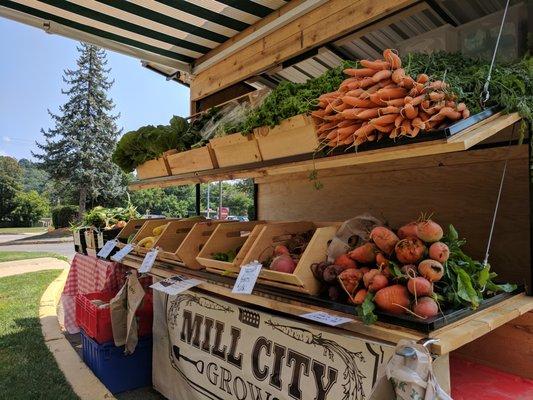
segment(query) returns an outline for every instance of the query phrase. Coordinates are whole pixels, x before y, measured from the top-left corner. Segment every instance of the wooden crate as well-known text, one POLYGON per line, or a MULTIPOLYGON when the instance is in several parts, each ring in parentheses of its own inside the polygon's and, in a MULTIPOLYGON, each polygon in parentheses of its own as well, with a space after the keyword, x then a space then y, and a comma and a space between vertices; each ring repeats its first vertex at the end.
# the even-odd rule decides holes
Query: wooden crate
POLYGON ((259 274, 258 282, 269 285, 283 288, 312 295, 319 294, 321 284, 314 277, 311 270, 311 264, 326 261, 327 256, 326 252, 328 246, 338 229, 338 224, 305 222, 278 222, 265 225, 257 237, 242 261, 243 265, 256 260, 262 263, 272 258, 275 245, 284 244, 296 234, 300 234, 314 229, 314 233, 292 274, 279 272, 263 268, 259 274))
POLYGON ((254 134, 259 146, 260 153, 263 160, 269 160, 298 155, 313 153, 319 147, 319 141, 315 130, 315 126, 310 116, 301 114, 284 120, 278 125, 272 128, 266 127, 262 127, 254 129, 254 134))
POLYGON ((229 221, 217 221, 213 220, 213 221, 198 222, 189 232, 176 250, 175 255, 179 261, 183 262, 187 268, 198 270, 205 268, 195 259, 218 225, 222 223, 229 223, 229 221))
MULTIPOLYGON (((160 249, 158 253, 157 259, 179 261, 179 260, 175 253, 191 230, 198 222, 205 221, 205 217, 195 217, 186 219, 170 221, 157 241, 155 242, 154 247, 158 247, 160 249)), ((148 250, 140 248, 137 250, 141 253, 147 254, 148 250)))
POLYGON ((196 258, 199 264, 212 272, 220 273, 234 272, 238 272, 245 256, 256 237, 264 225, 263 221, 252 221, 248 222, 230 222, 218 225, 201 250, 196 258), (241 247, 233 262, 226 262, 213 259, 213 253, 226 252, 230 250, 235 250, 241 247))
POLYGON ((178 152, 167 157, 171 175, 175 175, 212 169, 217 167, 216 160, 212 154, 212 151, 209 146, 202 146, 204 147, 197 148, 182 152, 178 152))
POLYGON ((133 235, 132 240, 137 232, 140 230, 146 221, 155 220, 161 220, 161 218, 153 219, 149 219, 143 218, 145 219, 130 219, 124 227, 118 234, 116 238, 118 241, 116 247, 122 248, 127 244, 130 236, 133 235))
POLYGON ((171 171, 168 162, 168 157, 176 153, 176 150, 170 150, 166 152, 160 157, 156 159, 147 161, 136 168, 137 176, 138 179, 146 179, 167 176, 171 175, 171 171))
POLYGON ((253 134, 245 136, 239 133, 238 133, 210 139, 210 144, 216 158, 219 167, 227 167, 248 164, 263 161, 259 150, 258 143, 253 134))
POLYGON ((150 236, 153 236, 153 229, 162 225, 168 224, 170 222, 180 220, 179 219, 172 219, 150 219, 146 220, 142 226, 137 232, 131 241, 132 244, 134 244, 134 248, 131 253, 143 255, 146 254, 149 249, 140 248, 137 244, 143 239, 150 236))

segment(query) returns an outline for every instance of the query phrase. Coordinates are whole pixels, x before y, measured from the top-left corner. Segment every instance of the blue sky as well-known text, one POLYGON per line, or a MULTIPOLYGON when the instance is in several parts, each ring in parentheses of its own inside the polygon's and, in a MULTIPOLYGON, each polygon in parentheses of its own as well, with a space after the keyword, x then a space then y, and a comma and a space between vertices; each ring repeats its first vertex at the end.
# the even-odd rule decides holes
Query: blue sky
MULTIPOLYGON (((76 41, 61 36, 47 34, 42 30, 9 20, 0 17, 0 155, 8 155, 17 158, 31 158, 31 149, 36 150, 35 141, 42 138, 40 128, 51 127, 51 120, 46 109, 57 112, 59 106, 68 99, 60 93, 64 85, 62 81, 62 73, 65 68, 74 68, 77 56, 76 41)), ((112 70, 110 76, 115 79, 115 84, 109 93, 116 105, 115 111, 122 113, 117 126, 124 128, 124 132, 149 124, 167 123, 172 115, 187 116, 189 111, 189 89, 175 82, 168 81, 163 77, 141 66, 140 61, 108 50, 108 65, 112 70)))

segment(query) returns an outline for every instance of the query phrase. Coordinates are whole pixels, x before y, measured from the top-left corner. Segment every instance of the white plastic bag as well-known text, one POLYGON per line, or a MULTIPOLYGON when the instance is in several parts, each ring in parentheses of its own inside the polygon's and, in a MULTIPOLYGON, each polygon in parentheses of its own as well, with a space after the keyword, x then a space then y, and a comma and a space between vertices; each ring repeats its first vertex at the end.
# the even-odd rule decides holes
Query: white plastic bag
POLYGON ((450 396, 441 388, 436 379, 433 372, 431 355, 425 346, 412 341, 401 340, 396 347, 396 351, 389 361, 379 372, 377 382, 368 400, 452 400, 450 396), (407 357, 397 354, 407 347, 412 348, 415 352, 413 357, 407 357))

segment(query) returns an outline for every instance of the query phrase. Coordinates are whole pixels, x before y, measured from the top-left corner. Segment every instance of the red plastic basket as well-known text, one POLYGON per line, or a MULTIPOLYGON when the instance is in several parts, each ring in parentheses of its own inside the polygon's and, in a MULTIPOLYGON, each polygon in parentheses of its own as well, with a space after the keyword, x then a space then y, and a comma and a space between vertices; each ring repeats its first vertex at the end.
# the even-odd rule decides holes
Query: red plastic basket
MULTIPOLYGON (((93 303, 92 300, 100 300, 108 303, 115 295, 115 293, 109 292, 94 292, 96 293, 78 294, 76 298, 76 322, 80 328, 83 328, 87 335, 102 344, 113 340, 110 310, 109 306, 100 308, 93 303)), ((142 303, 136 313, 138 325, 138 336, 141 337, 151 335, 152 331, 153 309, 153 299, 151 291, 146 293, 142 303)))

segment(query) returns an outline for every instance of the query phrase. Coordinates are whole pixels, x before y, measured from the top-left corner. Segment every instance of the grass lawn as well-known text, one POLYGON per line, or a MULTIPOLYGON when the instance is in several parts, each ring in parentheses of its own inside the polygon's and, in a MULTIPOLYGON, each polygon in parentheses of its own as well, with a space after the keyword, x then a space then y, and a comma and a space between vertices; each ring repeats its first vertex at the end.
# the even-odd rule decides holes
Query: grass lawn
POLYGON ((0 228, 0 234, 14 234, 33 233, 43 233, 47 232, 47 229, 42 227, 11 227, 9 228, 0 228))
MULTIPOLYGON (((13 261, 17 260, 32 259, 46 257, 52 257, 60 259, 66 261, 68 261, 67 257, 58 254, 46 252, 35 252, 13 251, 0 251, 0 262, 13 261)), ((1 297, 1 291, 0 293, 0 299, 1 297)))
POLYGON ((46 399, 63 400, 78 399, 57 365, 53 356, 45 345, 38 316, 39 301, 46 288, 61 272, 53 270, 30 273, 0 278, 0 398, 13 400, 38 399, 46 399))

